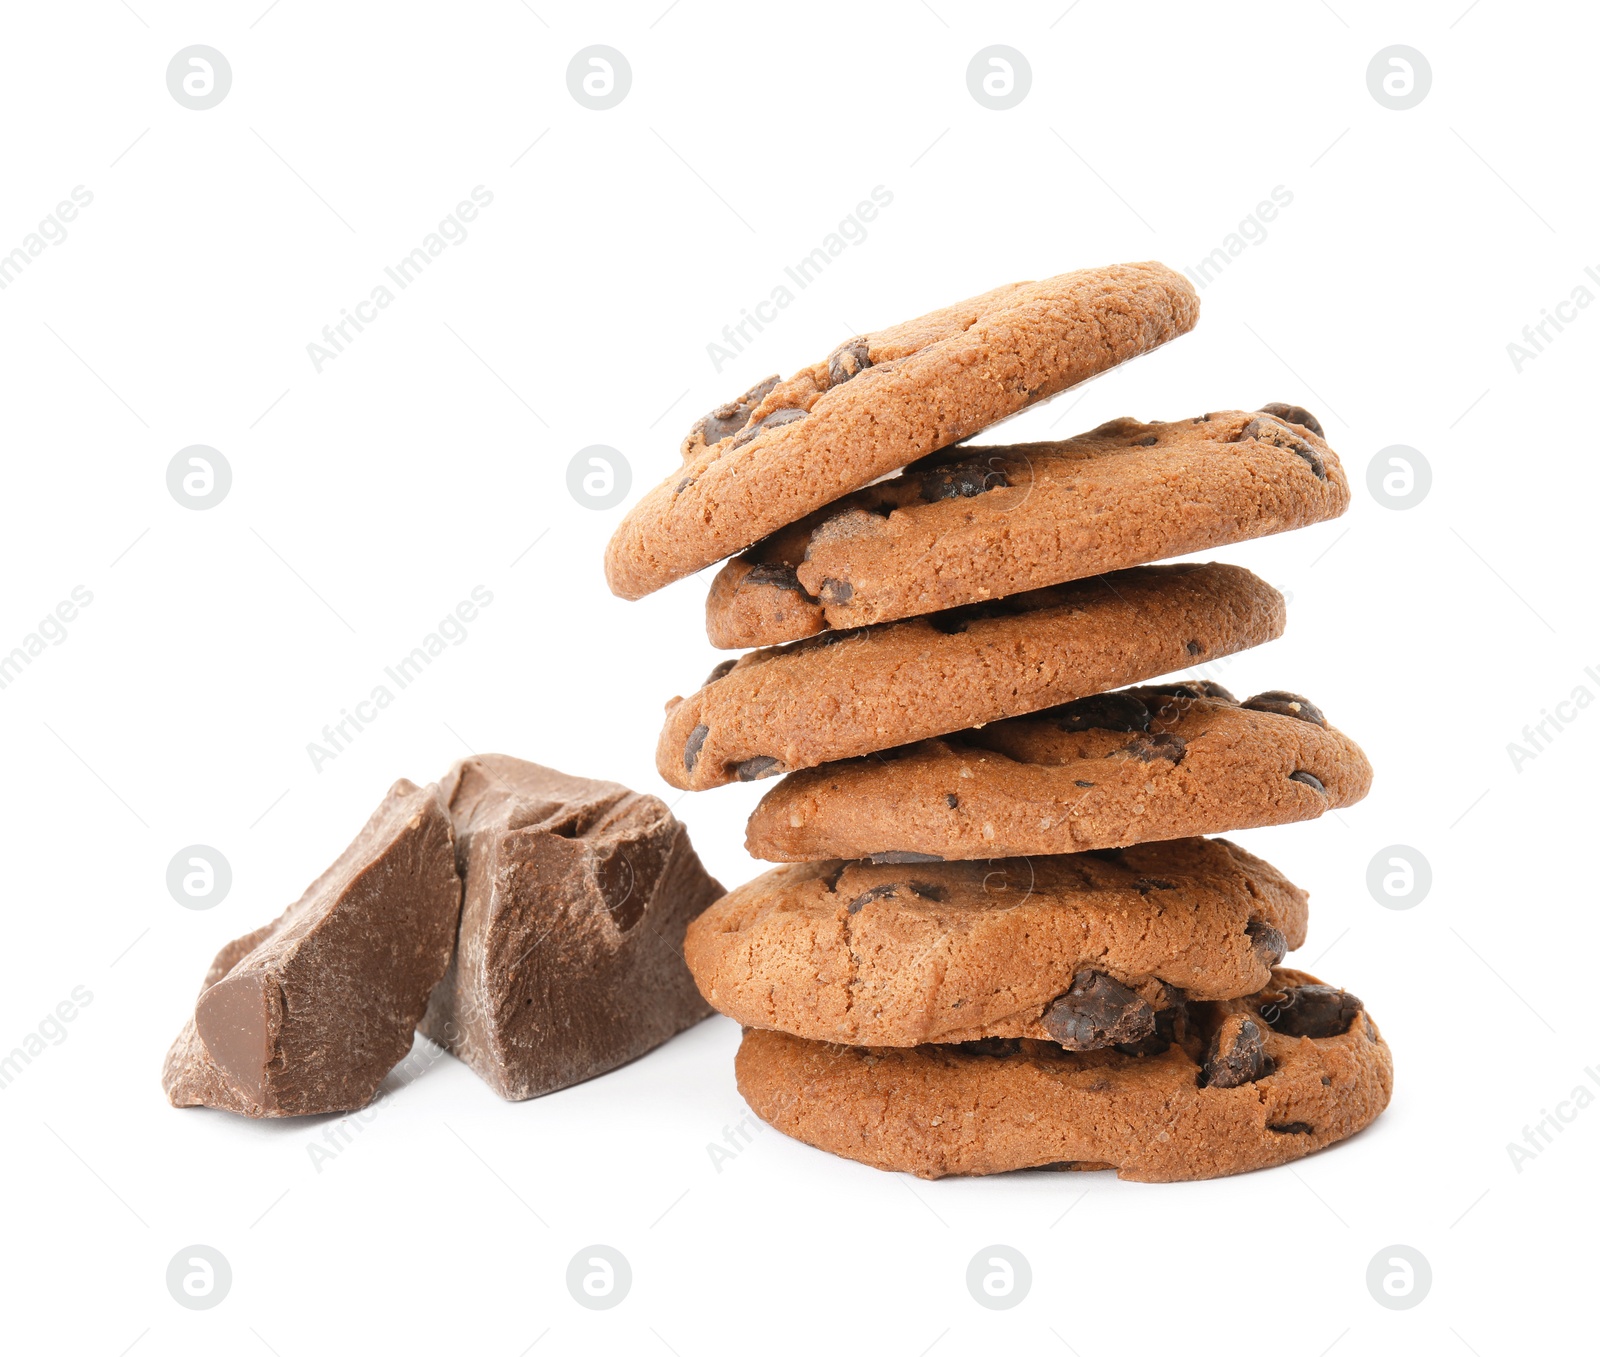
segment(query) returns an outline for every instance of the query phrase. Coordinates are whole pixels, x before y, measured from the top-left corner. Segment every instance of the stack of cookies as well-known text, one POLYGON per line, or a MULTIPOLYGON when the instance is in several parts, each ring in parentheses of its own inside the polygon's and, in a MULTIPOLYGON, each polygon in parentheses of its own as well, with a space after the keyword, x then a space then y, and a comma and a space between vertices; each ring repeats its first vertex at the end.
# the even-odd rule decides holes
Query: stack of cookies
POLYGON ((801 1141, 868 1164, 929 1177, 1035 1168, 1115 1168, 1123 1178, 1157 1181, 1210 1177, 1290 1161, 1361 1130, 1388 1103, 1391 1056, 1359 998, 1279 963, 1307 934, 1307 894, 1263 860, 1212 834, 1313 818, 1365 796, 1372 773, 1360 749, 1303 696, 1274 690, 1241 701, 1203 674, 1209 664, 1282 633, 1285 601, 1271 586, 1237 565, 1149 563, 1331 519, 1348 507, 1349 483, 1312 414, 1283 404, 1149 424, 1123 418, 1063 442, 984 447, 964 442, 992 424, 1193 328, 1199 299, 1179 274, 1146 262, 1015 284, 847 343, 784 382, 772 377, 699 420, 683 443, 683 466, 632 509, 607 550, 612 590, 634 599, 729 556, 710 588, 707 629, 715 646, 750 650, 717 666, 697 693, 671 702, 656 756, 663 777, 686 790, 782 775, 748 821, 749 851, 781 865, 712 904, 689 928, 684 955, 707 1001, 745 1026, 735 1072, 755 1113, 801 1141))

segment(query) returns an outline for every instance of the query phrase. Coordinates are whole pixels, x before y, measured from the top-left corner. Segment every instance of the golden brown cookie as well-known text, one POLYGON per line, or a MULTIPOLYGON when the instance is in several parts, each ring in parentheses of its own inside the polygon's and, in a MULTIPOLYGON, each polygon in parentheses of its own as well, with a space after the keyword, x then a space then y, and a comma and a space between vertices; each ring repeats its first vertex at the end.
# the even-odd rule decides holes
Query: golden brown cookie
POLYGON ((758 543, 719 571, 706 602, 707 630, 712 644, 729 649, 782 643, 832 628, 855 627, 949 608, 1281 532, 1340 516, 1351 494, 1338 458, 1322 439, 1320 424, 1303 409, 1274 405, 1290 414, 1227 411, 1164 424, 1119 419, 1065 442, 950 448, 924 459, 902 474, 840 499, 758 543))
POLYGON ((689 927, 683 952, 702 994, 716 1009, 750 1027, 770 1027, 814 1040, 900 1046, 1007 1036, 1053 1040, 1082 1050, 1154 1035, 1157 1013, 1190 998, 1219 999, 1254 993, 1270 981, 1271 968, 1305 940, 1307 896, 1269 864, 1222 839, 1184 839, 1107 853, 949 863, 806 863, 775 868, 709 906, 689 927))
POLYGON ((1241 704, 1217 683, 1196 680, 1113 692, 893 750, 795 772, 769 791, 750 818, 745 845, 753 856, 783 862, 912 853, 946 860, 1076 852, 1300 821, 1358 802, 1369 790, 1373 770, 1355 742, 1331 726, 1315 703, 1284 691, 1263 692, 1241 704))
POLYGON ((821 636, 748 654, 719 666, 698 693, 670 703, 657 751, 657 770, 676 787, 697 789, 768 776, 884 749, 1051 706, 1190 666, 1276 638, 1284 626, 1283 599, 1277 591, 1240 566, 1215 564, 1142 567, 936 614, 821 636))
POLYGON ((781 382, 774 376, 699 420, 682 445, 684 464, 630 509, 606 550, 606 572, 613 593, 634 599, 724 558, 851 491, 1192 329, 1198 314, 1198 296, 1188 280, 1155 262, 1092 269, 1003 287, 891 328, 848 340, 826 359, 781 382))
POLYGON ((1260 994, 1213 1004, 1191 1004, 1170 1038, 1148 1043, 1149 1055, 1116 1050, 1068 1051, 1052 1043, 1027 1041, 875 1048, 822 1043, 758 1028, 747 1031, 735 1061, 739 1090, 757 1115, 798 1140, 871 1166, 931 1178, 1032 1168, 1115 1168, 1122 1179, 1156 1182, 1212 1178, 1290 1162, 1353 1135, 1371 1123, 1388 1104, 1393 1078, 1391 1052, 1358 999, 1300 972, 1280 968, 1260 994))

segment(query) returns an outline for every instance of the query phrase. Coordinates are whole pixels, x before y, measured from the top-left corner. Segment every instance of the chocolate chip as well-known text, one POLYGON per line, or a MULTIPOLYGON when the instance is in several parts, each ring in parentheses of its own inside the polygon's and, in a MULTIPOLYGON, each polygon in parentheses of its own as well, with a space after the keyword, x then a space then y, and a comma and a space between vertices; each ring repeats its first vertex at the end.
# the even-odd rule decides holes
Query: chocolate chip
POLYGON ((920 493, 923 500, 933 502, 956 498, 972 498, 992 489, 1007 487, 1011 484, 1004 472, 988 461, 969 461, 943 466, 924 473, 920 476, 920 493))
POLYGON ((1119 1043, 1136 1042, 1155 1033, 1155 1014, 1151 1006, 1134 991, 1103 972, 1086 969, 1076 975, 1069 990, 1052 1001, 1041 1016, 1041 1024, 1053 1040, 1068 1050, 1094 1050, 1119 1043))
POLYGON ((902 888, 897 884, 890 883, 877 885, 871 888, 851 901, 847 907, 847 913, 854 915, 868 904, 881 899, 891 898, 902 888))
POLYGON ((1314 1133, 1315 1128, 1311 1124, 1301 1121, 1279 1124, 1268 1123, 1266 1129, 1270 1132, 1281 1134, 1289 1134, 1304 1135, 1314 1133))
POLYGON ((674 494, 681 494, 685 489, 694 484, 696 477, 689 476, 682 479, 674 488, 674 494))
POLYGON ((1082 788, 1091 788, 1096 785, 1092 782, 1079 779, 1075 779, 1075 785, 1082 788))
POLYGON ((1288 949, 1286 937, 1279 929, 1264 920, 1252 919, 1246 925, 1246 936, 1250 939, 1252 950, 1258 961, 1269 968, 1281 963, 1288 949))
POLYGON ((1197 641, 1191 640, 1186 643, 1186 650, 1189 655, 1194 656, 1203 653, 1203 646, 1197 641))
POLYGON ((1124 693, 1104 693, 1065 704, 1041 713, 1041 717, 1052 721, 1060 730, 1068 732, 1098 729, 1126 732, 1143 732, 1149 728, 1151 714, 1145 703, 1138 698, 1124 693))
POLYGON ((1318 793, 1326 794, 1324 784, 1313 774, 1304 770, 1297 770, 1289 775, 1289 779, 1301 783, 1310 787, 1318 793))
POLYGON ((805 594, 806 592, 798 577, 795 568, 784 564, 770 563, 761 563, 753 566, 741 582, 741 586, 758 586, 779 588, 805 594))
POLYGON ((1155 1010, 1153 1032, 1136 1041, 1116 1043, 1116 1050, 1125 1055, 1143 1057, 1158 1055, 1167 1050, 1176 1039, 1176 1024, 1184 1010, 1181 1001, 1173 1006, 1155 1010))
POLYGON ((986 1037, 959 1043, 959 1049, 968 1054, 996 1058, 1004 1058, 1018 1053, 1021 1048, 1019 1038, 986 1037))
POLYGON ((869 855, 869 861, 878 865, 936 862, 945 860, 941 855, 899 850, 890 850, 869 855))
POLYGON ((702 687, 710 685, 731 671, 737 663, 737 659, 728 659, 718 663, 711 671, 702 685, 702 687))
POLYGON ((1307 699, 1296 694, 1280 690, 1270 690, 1253 696, 1241 705, 1246 709, 1300 719, 1324 728, 1328 728, 1328 722, 1319 708, 1307 699))
POLYGON ((1176 765, 1183 760, 1186 750, 1186 742, 1182 737, 1167 733, 1158 733, 1154 735, 1140 735, 1127 745, 1107 756, 1128 755, 1144 763, 1149 763, 1164 760, 1176 765))
POLYGON ((779 376, 774 374, 751 388, 739 398, 716 408, 701 418, 691 430, 691 439, 695 432, 699 432, 705 444, 710 446, 743 429, 754 409, 779 382, 779 376))
POLYGON ((1254 439, 1290 451, 1307 462, 1319 480, 1327 480, 1326 469, 1320 453, 1278 420, 1270 417, 1252 419, 1240 432, 1240 439, 1254 439))
POLYGON ((1362 1000, 1342 989, 1320 983, 1285 988, 1281 999, 1275 999, 1261 1008, 1262 1018, 1276 1031, 1286 1036, 1321 1038, 1336 1036, 1347 1032, 1356 1016, 1363 1011, 1362 1000))
POLYGON ((1273 1064, 1265 1051, 1263 1035, 1258 1025, 1250 1019, 1234 1016, 1225 1020, 1213 1039, 1205 1059, 1199 1079, 1200 1087, 1231 1088, 1254 1081, 1272 1072, 1273 1064))
POLYGON ((743 446, 767 430, 787 424, 803 418, 808 414, 806 410, 791 407, 774 410, 768 414, 757 424, 745 428, 735 436, 733 446, 737 448, 743 446))
POLYGON ((757 756, 737 764, 735 771, 738 781, 751 781, 774 775, 779 771, 779 760, 772 756, 757 756))
POLYGON ((840 345, 829 357, 827 367, 829 389, 842 384, 872 365, 867 340, 863 337, 856 337, 840 345))
POLYGON ((1324 437, 1324 431, 1317 419, 1302 407, 1280 402, 1273 402, 1260 407, 1260 412, 1268 414, 1304 427, 1319 437, 1324 437))
POLYGON ((1221 684, 1207 680, 1195 680, 1190 682, 1161 685, 1149 685, 1136 690, 1142 695, 1168 696, 1188 700, 1197 700, 1205 698, 1236 704, 1238 700, 1221 684))
POLYGON ((957 795, 952 793, 946 793, 945 800, 948 808, 954 809, 959 806, 959 799, 957 795))
POLYGON ((1150 435, 1137 440, 1129 446, 1147 447, 1156 445, 1159 440, 1157 435, 1150 435))
POLYGON ((853 595, 853 585, 848 581, 824 577, 820 587, 820 597, 823 602, 831 605, 847 603, 853 595))
POLYGON ((699 724, 691 732, 685 746, 684 760, 686 771, 692 773, 703 745, 709 733, 708 725, 699 724))

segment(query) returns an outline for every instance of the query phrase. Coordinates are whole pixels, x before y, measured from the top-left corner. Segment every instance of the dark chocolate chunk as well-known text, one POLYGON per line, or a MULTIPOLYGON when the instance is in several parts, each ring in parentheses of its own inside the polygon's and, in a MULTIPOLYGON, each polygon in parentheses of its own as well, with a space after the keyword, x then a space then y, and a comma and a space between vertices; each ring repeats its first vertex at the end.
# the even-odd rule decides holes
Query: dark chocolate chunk
POLYGON ((1314 774, 1304 770, 1298 770, 1289 774, 1289 779, 1307 785, 1317 792, 1326 794, 1324 784, 1314 774))
POLYGON ((1186 650, 1189 655, 1196 656, 1202 653, 1204 648, 1201 643, 1195 640, 1191 640, 1186 643, 1186 650))
POLYGON ((1143 701, 1131 694, 1111 692, 1080 699, 1042 712, 1040 716, 1051 721, 1061 730, 1068 732, 1096 729, 1130 732, 1142 732, 1148 729, 1151 719, 1150 710, 1143 701))
POLYGON ((922 473, 920 477, 920 493, 923 500, 933 502, 956 498, 972 498, 992 489, 1008 487, 1010 483, 1004 471, 990 461, 975 460, 950 464, 922 473))
POLYGON ((869 859, 873 864, 884 865, 935 862, 944 860, 941 855, 900 850, 890 850, 869 855, 869 859))
POLYGON ((1123 755, 1132 757, 1144 763, 1149 763, 1164 760, 1176 765, 1182 761, 1186 751, 1186 742, 1182 737, 1168 733, 1159 733, 1152 735, 1140 735, 1121 749, 1114 751, 1109 757, 1123 755))
POLYGON ((1251 941, 1252 951, 1260 962, 1269 968, 1278 965, 1287 953, 1287 941, 1283 932, 1265 920, 1253 919, 1246 924, 1245 934, 1251 941))
POLYGON ((867 340, 863 337, 856 337, 840 345, 829 357, 827 364, 829 388, 842 384, 872 365, 867 340))
POLYGON ((959 799, 956 794, 948 793, 944 796, 948 808, 954 809, 959 806, 959 799))
POLYGON ((860 895, 851 900, 847 907, 847 914, 855 914, 868 904, 877 900, 894 897, 901 888, 899 884, 887 883, 872 887, 860 895))
POLYGON ((452 958, 462 890, 449 818, 436 787, 399 781, 342 856, 276 921, 231 943, 214 959, 191 1019, 167 1055, 162 1083, 173 1106, 212 1106, 256 1118, 353 1111, 369 1104, 383 1079, 411 1050, 414 1029, 452 958))
POLYGON ((805 590, 799 579, 795 568, 781 563, 759 563, 752 567, 741 582, 741 587, 746 585, 779 588, 805 594, 805 590))
POLYGON ((778 758, 771 756, 757 756, 740 762, 736 767, 735 772, 738 781, 751 781, 774 775, 781 771, 778 758))
POLYGON ((803 418, 807 415, 807 411, 797 408, 787 407, 771 411, 757 424, 745 428, 735 436, 733 446, 737 448, 751 441, 764 431, 790 423, 803 418))
POLYGON ((1079 779, 1075 779, 1075 785, 1082 788, 1091 788, 1095 786, 1094 782, 1079 779))
POLYGON ((1309 1123, 1302 1121, 1296 1121, 1287 1123, 1277 1124, 1268 1123, 1266 1129, 1270 1132, 1281 1134, 1291 1134, 1302 1135, 1314 1133, 1315 1128, 1309 1123))
POLYGON ((1318 479, 1327 480, 1325 464, 1320 453, 1278 419, 1269 417, 1252 419, 1240 433, 1240 439, 1253 439, 1279 447, 1291 452, 1307 462, 1318 479))
POLYGON ((1052 1001, 1041 1016, 1041 1024, 1054 1041, 1069 1050, 1094 1050, 1121 1043, 1137 1042, 1155 1033, 1155 1013, 1151 1006, 1134 991, 1103 972, 1086 969, 1076 975, 1069 990, 1052 1001))
POLYGON ((458 763, 443 782, 465 886, 456 959, 433 994, 420 1030, 464 1061, 503 1098, 520 1101, 578 1083, 637 1058, 710 1013, 680 955, 688 922, 724 892, 702 867, 683 827, 661 801, 613 783, 577 778, 506 756, 482 755, 458 763))
POLYGON ((1319 437, 1324 437, 1324 430, 1317 419, 1302 407, 1280 402, 1272 402, 1261 407, 1259 411, 1304 427, 1319 437))
POLYGON ((1158 685, 1148 685, 1136 690, 1142 695, 1155 695, 1190 700, 1206 698, 1237 704, 1237 700, 1232 693, 1221 684, 1207 680, 1193 680, 1186 682, 1158 685))
POLYGON ((731 658, 718 663, 710 672, 702 686, 708 686, 723 677, 735 667, 737 660, 731 658))
POLYGON ((1157 435, 1150 435, 1135 441, 1131 446, 1147 447, 1156 445, 1159 440, 1157 435))
POLYGON ((1356 1016, 1363 1011, 1362 1000, 1340 988, 1321 984, 1286 987, 1281 997, 1264 1004, 1261 1009, 1262 1017, 1274 1031, 1293 1037, 1327 1038, 1347 1032, 1356 1016))
POLYGON ((1273 1063, 1266 1054, 1262 1032, 1254 1021, 1234 1014, 1225 1020, 1213 1039, 1203 1065, 1199 1080, 1200 1087, 1233 1088, 1263 1077, 1272 1071, 1273 1063))
POLYGON ((1314 703, 1300 695, 1280 690, 1271 690, 1253 696, 1241 705, 1246 709, 1300 719, 1324 728, 1329 726, 1325 716, 1314 703))
POLYGON ((709 727, 703 723, 693 728, 686 742, 684 758, 686 771, 692 773, 698 758, 701 749, 709 733, 709 727))
POLYGON ((824 578, 820 587, 820 597, 823 602, 830 605, 847 603, 853 595, 854 587, 849 581, 830 578, 824 578))
MULTIPOLYGON (((1181 999, 1171 1006, 1155 1010, 1153 1031, 1137 1041, 1116 1043, 1116 1049, 1124 1055, 1143 1057, 1158 1055, 1169 1049, 1176 1039, 1177 1022, 1184 1012, 1181 999)), ((1173 991, 1181 995, 1181 991, 1173 991)))
POLYGON ((691 437, 698 431, 708 447, 733 434, 737 434, 746 425, 753 410, 778 383, 780 379, 776 373, 751 388, 739 398, 716 408, 701 418, 691 431, 691 437))

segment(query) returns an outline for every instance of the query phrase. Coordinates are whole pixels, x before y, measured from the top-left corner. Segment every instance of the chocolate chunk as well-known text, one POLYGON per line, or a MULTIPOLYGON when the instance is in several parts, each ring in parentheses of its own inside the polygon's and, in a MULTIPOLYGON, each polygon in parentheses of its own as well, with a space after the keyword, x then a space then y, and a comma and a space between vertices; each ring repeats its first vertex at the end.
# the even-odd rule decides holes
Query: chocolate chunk
POLYGON ((957 795, 952 793, 944 794, 947 807, 953 809, 958 808, 959 804, 959 799, 957 795))
POLYGON ((1269 968, 1278 965, 1283 959, 1288 949, 1286 938, 1282 931, 1264 920, 1252 919, 1246 925, 1245 934, 1251 941, 1252 950, 1258 961, 1269 968))
POLYGON ((452 956, 462 895, 451 826, 437 786, 420 787, 400 780, 341 857, 278 920, 230 944, 214 959, 191 1019, 167 1055, 162 1083, 173 1106, 213 1106, 256 1118, 353 1111, 369 1104, 383 1079, 411 1050, 414 1029, 452 956))
POLYGON ((827 361, 827 370, 829 389, 842 384, 872 365, 867 340, 863 337, 855 337, 836 348, 827 361))
POLYGON ((1266 1129, 1270 1132, 1281 1134, 1294 1134, 1301 1135, 1314 1133, 1315 1128, 1309 1123, 1302 1121, 1296 1121, 1288 1123, 1274 1124, 1268 1123, 1266 1129))
POLYGON ((1076 975, 1069 990, 1051 1002, 1041 1015, 1041 1024, 1054 1041, 1069 1050, 1093 1050, 1116 1044, 1137 1042, 1155 1033, 1155 1013, 1151 1006, 1134 991, 1103 972, 1086 969, 1076 975))
POLYGON ((1152 1032, 1136 1041, 1116 1043, 1116 1050, 1125 1055, 1143 1057, 1158 1055, 1170 1048, 1177 1038, 1176 1030, 1179 1019, 1185 1014, 1181 1000, 1172 1006, 1156 1009, 1154 1013, 1152 1032))
POLYGON ((1144 763, 1149 763, 1164 760, 1176 765, 1182 761, 1186 751, 1186 742, 1182 737, 1168 733, 1158 733, 1154 735, 1140 735, 1128 744, 1107 757, 1126 755, 1144 763))
POLYGON ((1015 1038, 987 1037, 959 1043, 959 1049, 968 1054, 993 1058, 1004 1058, 1017 1054, 1021 1049, 1020 1040, 1015 1038))
POLYGON ((1191 640, 1186 643, 1186 650, 1189 655, 1196 656, 1203 653, 1203 647, 1201 643, 1195 640, 1191 640))
POLYGON ((1327 729, 1328 723, 1324 715, 1316 705, 1305 698, 1296 694, 1280 690, 1271 690, 1253 696, 1242 704, 1245 709, 1280 715, 1303 720, 1327 729))
POLYGON ((1150 435, 1135 441, 1131 446, 1147 447, 1156 445, 1159 440, 1157 435, 1150 435))
POLYGON ((825 604, 833 605, 847 603, 853 595, 853 585, 848 581, 824 577, 820 587, 820 598, 825 604))
POLYGON ((484 754, 457 764, 443 782, 465 888, 456 958, 429 1004, 420 1030, 470 1065, 502 1098, 520 1101, 592 1078, 640 1056, 710 1013, 681 957, 687 923, 724 892, 702 867, 684 829, 661 801, 612 783, 578 778, 505 756, 484 754))
POLYGON ((1136 690, 1142 696, 1153 695, 1170 697, 1188 700, 1211 699, 1234 704, 1238 701, 1230 691, 1220 684, 1210 680, 1195 680, 1187 682, 1159 685, 1147 685, 1136 690))
POLYGON ((890 850, 869 855, 869 859, 873 864, 884 865, 935 862, 944 860, 941 855, 900 850, 890 850))
POLYGON ((1363 1011, 1362 1000, 1342 989, 1321 984, 1286 987, 1281 997, 1262 1005, 1261 1015, 1272 1029, 1286 1036, 1320 1038, 1336 1036, 1347 1032, 1356 1016, 1363 1011))
POLYGON ((770 563, 760 563, 753 566, 740 582, 741 586, 758 586, 779 588, 805 594, 805 590, 799 579, 795 568, 784 564, 770 563))
POLYGON ((757 756, 737 764, 735 769, 736 777, 739 781, 751 781, 774 775, 779 771, 779 760, 772 756, 757 756))
POLYGON ((1075 785, 1081 788, 1091 788, 1095 786, 1094 782, 1079 779, 1075 779, 1075 785))
POLYGON ((1010 483, 1005 473, 990 461, 968 461, 950 464, 922 473, 920 477, 920 493, 923 500, 933 502, 956 498, 971 498, 995 488, 1009 487, 1010 483))
POLYGON ((1271 1074, 1273 1063, 1266 1054, 1262 1032, 1254 1021, 1236 1014, 1225 1019, 1212 1041, 1199 1078, 1200 1087, 1233 1088, 1271 1074))
POLYGON ((727 674, 735 667, 737 660, 731 658, 718 663, 710 672, 702 686, 708 686, 727 674))
POLYGON ((1307 462, 1318 479, 1327 480, 1326 470, 1321 454, 1279 420, 1270 416, 1251 420, 1240 433, 1240 439, 1253 439, 1282 448, 1295 454, 1307 462))
POLYGON ((686 742, 684 758, 686 771, 692 773, 703 745, 709 733, 709 727, 703 723, 693 728, 686 742))
POLYGON ((1036 1165, 1022 1172, 1050 1172, 1099 1171, 1115 1169, 1116 1165, 1095 1161, 1083 1161, 1065 1160, 1036 1165))
POLYGON ((1152 890, 1168 891, 1178 889, 1174 883, 1161 878, 1141 877, 1132 882, 1132 886, 1143 896, 1149 895, 1152 890))
POLYGON ((1060 730, 1069 732, 1096 729, 1130 732, 1143 732, 1149 728, 1151 713, 1144 702, 1129 694, 1112 692, 1084 698, 1041 712, 1040 716, 1053 722, 1060 730))
POLYGON ((901 888, 899 884, 887 883, 872 887, 852 900, 847 907, 847 913, 852 915, 857 913, 868 904, 881 899, 893 898, 901 888))
POLYGON ((1319 437, 1324 437, 1324 430, 1316 418, 1300 406, 1278 402, 1273 402, 1260 407, 1260 412, 1304 427, 1319 437))
POLYGON ((781 408, 770 412, 757 424, 745 428, 735 436, 733 446, 738 448, 751 441, 764 431, 805 418, 807 411, 796 408, 781 408))
POLYGON ((913 880, 908 883, 911 891, 920 898, 926 899, 936 902, 945 902, 948 898, 948 891, 946 887, 938 884, 913 880))
POLYGON ((1317 792, 1325 794, 1324 784, 1314 774, 1304 770, 1298 770, 1289 774, 1289 780, 1293 780, 1308 786, 1317 792))
POLYGON ((733 434, 737 434, 747 423, 754 409, 778 383, 780 379, 776 373, 751 388, 739 398, 716 408, 697 421, 688 436, 691 442, 697 432, 706 446, 710 446, 733 434))

